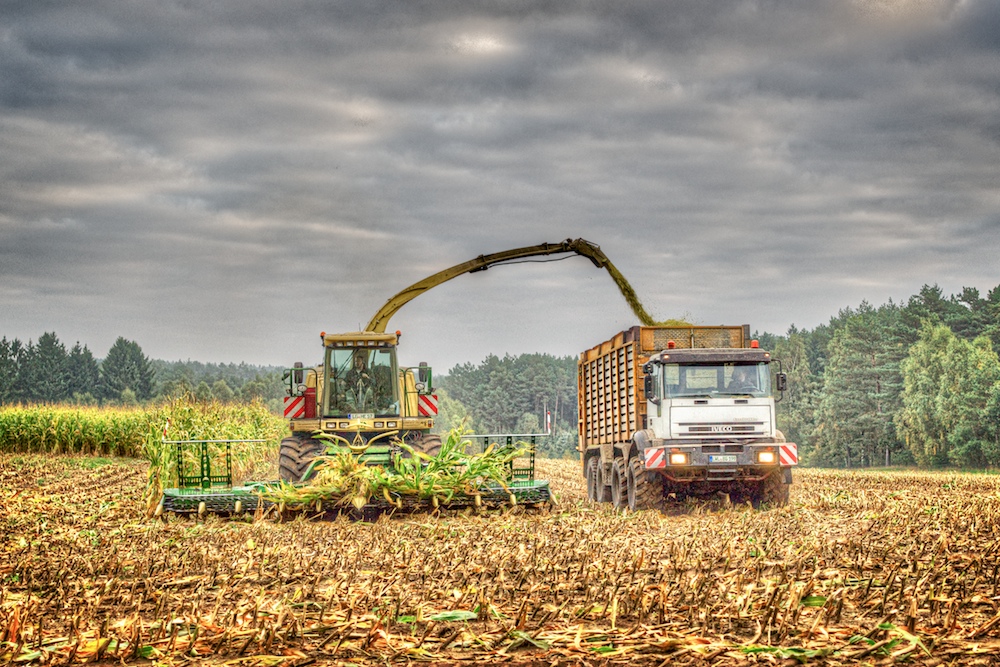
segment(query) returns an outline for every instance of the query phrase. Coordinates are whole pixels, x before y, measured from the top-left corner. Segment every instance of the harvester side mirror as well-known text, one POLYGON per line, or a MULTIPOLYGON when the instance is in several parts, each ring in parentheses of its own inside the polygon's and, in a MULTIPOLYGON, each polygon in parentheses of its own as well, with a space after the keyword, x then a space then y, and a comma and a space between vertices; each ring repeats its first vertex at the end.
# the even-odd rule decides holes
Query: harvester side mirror
POLYGON ((787 376, 784 372, 780 372, 775 375, 776 383, 776 387, 779 392, 784 392, 787 388, 787 376))
POLYGON ((293 374, 293 382, 295 385, 299 385, 303 383, 303 362, 295 362, 293 366, 295 370, 293 374))
POLYGON ((419 394, 428 394, 432 393, 432 376, 431 369, 426 362, 420 362, 418 366, 417 377, 417 389, 419 394))

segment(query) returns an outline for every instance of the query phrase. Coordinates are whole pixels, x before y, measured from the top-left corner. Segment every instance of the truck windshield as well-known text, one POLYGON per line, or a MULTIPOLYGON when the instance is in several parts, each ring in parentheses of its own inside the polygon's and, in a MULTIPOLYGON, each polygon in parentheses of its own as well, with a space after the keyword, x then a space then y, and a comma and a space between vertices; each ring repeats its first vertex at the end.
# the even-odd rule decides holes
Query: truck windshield
POLYGON ((397 385, 394 381, 393 356, 390 350, 337 348, 328 350, 330 374, 330 409, 332 415, 364 415, 399 416, 399 403, 395 394, 397 385))
POLYGON ((722 364, 667 364, 663 366, 664 397, 730 395, 749 396, 769 396, 771 392, 769 364, 761 362, 745 364, 728 363, 722 364))

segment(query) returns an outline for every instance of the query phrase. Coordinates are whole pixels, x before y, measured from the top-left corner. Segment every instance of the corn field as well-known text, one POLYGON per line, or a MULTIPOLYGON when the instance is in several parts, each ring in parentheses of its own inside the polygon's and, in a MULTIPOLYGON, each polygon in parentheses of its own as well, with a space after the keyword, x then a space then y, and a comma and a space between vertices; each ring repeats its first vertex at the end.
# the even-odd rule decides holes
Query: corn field
POLYGON ((718 502, 677 504, 666 511, 625 514, 587 503, 578 464, 568 461, 540 461, 540 477, 549 479, 561 502, 552 511, 384 516, 374 523, 204 519, 147 519, 143 508, 149 466, 136 460, 2 453, 0 464, 0 661, 26 665, 154 661, 158 664, 304 665, 313 662, 345 664, 471 664, 482 661, 525 665, 880 664, 994 664, 1000 654, 1000 478, 991 475, 800 470, 789 506, 764 512, 718 502))
MULTIPOLYGON (((175 446, 164 444, 164 440, 209 439, 261 439, 264 443, 248 443, 236 448, 232 460, 234 478, 241 479, 277 454, 277 443, 284 432, 284 421, 268 412, 262 403, 243 404, 195 401, 181 398, 148 407, 118 408, 77 407, 52 405, 0 406, 0 453, 76 454, 143 458, 149 461, 145 499, 148 514, 152 512, 163 488, 176 485, 177 453, 175 446)), ((214 445, 210 455, 218 463, 225 451, 214 445)), ((197 453, 190 446, 186 451, 193 459, 197 453)))

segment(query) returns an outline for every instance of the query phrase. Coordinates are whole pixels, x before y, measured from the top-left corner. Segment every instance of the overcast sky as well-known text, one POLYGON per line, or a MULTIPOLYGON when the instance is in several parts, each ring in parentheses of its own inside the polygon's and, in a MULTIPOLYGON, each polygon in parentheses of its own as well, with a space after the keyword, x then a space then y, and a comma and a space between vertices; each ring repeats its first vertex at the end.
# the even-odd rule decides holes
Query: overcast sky
MULTIPOLYGON (((630 281, 652 316, 706 324, 743 324, 774 333, 825 323, 842 308, 904 300, 929 283, 951 294, 968 285, 985 293, 1000 282, 1000 2, 993 0, 500 1, 344 2, 295 0, 52 2, 3 2, 0 25, 0 336, 28 341, 53 330, 67 346, 80 340, 100 359, 119 335, 137 342, 149 358, 287 365, 320 360, 319 332, 358 330, 395 292, 437 271, 486 253, 580 236, 598 244, 630 281)), ((401 360, 430 362, 438 372, 492 353, 573 355, 638 322, 606 273, 575 255, 565 261, 505 266, 458 278, 410 302, 388 324, 402 331, 401 360)))

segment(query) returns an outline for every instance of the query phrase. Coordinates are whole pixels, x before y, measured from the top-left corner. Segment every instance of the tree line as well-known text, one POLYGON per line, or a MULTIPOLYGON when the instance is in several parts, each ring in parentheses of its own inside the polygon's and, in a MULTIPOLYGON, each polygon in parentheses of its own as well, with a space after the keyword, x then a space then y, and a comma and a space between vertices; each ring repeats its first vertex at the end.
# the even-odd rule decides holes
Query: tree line
POLYGON ((135 404, 166 397, 191 395, 198 399, 227 401, 262 399, 275 411, 280 410, 284 387, 281 381, 281 369, 240 364, 208 364, 190 361, 169 362, 148 359, 137 342, 119 336, 103 359, 97 359, 87 347, 78 342, 68 349, 54 332, 45 332, 37 342, 0 338, 0 404, 34 403, 115 404, 135 404))
POLYGON ((537 434, 544 432, 550 424, 552 435, 544 440, 539 449, 548 456, 560 457, 574 454, 577 446, 577 384, 576 357, 559 357, 536 353, 499 357, 491 354, 480 364, 467 363, 455 366, 444 376, 438 379, 439 411, 438 424, 445 429, 463 425, 477 433, 537 434))
POLYGON ((1000 345, 1000 285, 982 297, 976 288, 965 288, 957 295, 945 296, 939 286, 925 286, 903 304, 890 302, 877 307, 865 302, 856 308, 844 309, 828 323, 807 331, 792 326, 784 336, 759 334, 762 346, 773 350, 788 375, 790 388, 778 406, 778 423, 788 439, 798 444, 805 464, 847 468, 895 465, 985 467, 1000 466, 1000 363, 996 351, 1000 345))

